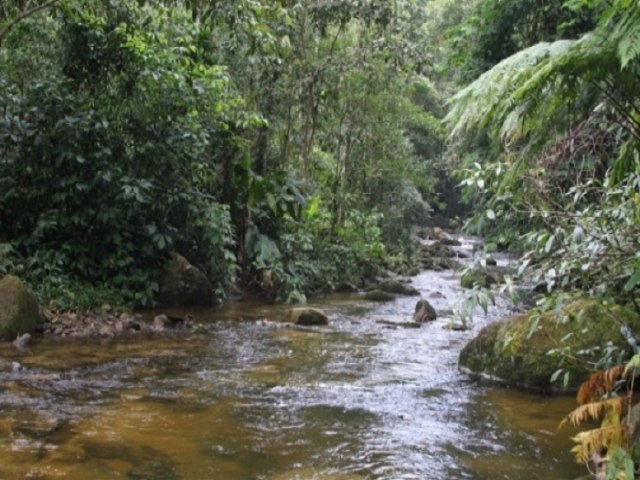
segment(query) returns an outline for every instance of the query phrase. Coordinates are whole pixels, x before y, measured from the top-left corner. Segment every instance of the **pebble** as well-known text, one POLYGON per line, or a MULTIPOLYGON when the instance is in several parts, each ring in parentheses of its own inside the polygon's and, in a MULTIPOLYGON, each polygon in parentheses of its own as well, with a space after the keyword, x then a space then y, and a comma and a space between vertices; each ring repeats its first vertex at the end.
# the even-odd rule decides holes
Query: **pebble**
POLYGON ((71 312, 54 313, 50 311, 45 312, 46 323, 44 327, 44 334, 62 337, 91 337, 110 338, 123 335, 133 335, 148 332, 178 332, 176 331, 199 333, 208 331, 205 326, 195 323, 192 316, 188 314, 183 317, 169 317, 164 314, 157 315, 151 322, 143 320, 142 315, 125 313, 119 314, 109 312, 100 314, 83 314, 71 312))

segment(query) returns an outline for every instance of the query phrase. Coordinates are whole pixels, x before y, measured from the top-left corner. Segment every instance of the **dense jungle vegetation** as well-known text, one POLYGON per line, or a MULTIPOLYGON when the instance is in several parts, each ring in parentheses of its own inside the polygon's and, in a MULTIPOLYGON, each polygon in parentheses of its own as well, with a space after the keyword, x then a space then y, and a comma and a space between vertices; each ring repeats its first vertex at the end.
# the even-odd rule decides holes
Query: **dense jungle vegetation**
POLYGON ((157 291, 157 278, 169 251, 178 251, 210 276, 220 301, 234 281, 279 301, 303 301, 307 293, 328 291, 339 281, 353 280, 388 261, 408 255, 411 225, 427 220, 431 207, 439 205, 438 186, 444 175, 437 161, 443 149, 442 96, 424 73, 425 61, 420 45, 425 14, 420 4, 395 5, 390 2, 280 2, 249 0, 227 2, 64 1, 3 3, 1 10, 0 119, 0 273, 15 271, 27 279, 44 299, 59 307, 91 307, 107 301, 117 304, 151 304, 157 291))
POLYGON ((209 275, 221 301, 234 281, 277 300, 293 302, 390 265, 411 260, 411 229, 455 204, 456 182, 475 215, 467 227, 488 237, 492 243, 524 252, 525 266, 538 270, 549 292, 578 290, 635 303, 640 280, 639 103, 640 6, 634 1, 572 0, 564 3, 537 0, 457 2, 443 0, 369 1, 237 1, 19 0, 0 7, 0 170, 0 273, 17 272, 30 282, 42 298, 60 307, 93 306, 109 298, 123 304, 152 304, 159 274, 170 250, 180 252, 209 275))
POLYGON ((412 263, 412 229, 459 213, 462 200, 471 213, 466 230, 486 236, 488 245, 515 250, 524 258, 519 273, 537 276, 549 305, 577 292, 640 308, 640 3, 635 0, 492 0, 457 2, 450 0, 210 0, 17 0, 0 4, 0 274, 16 273, 28 281, 44 302, 55 308, 94 308, 105 302, 120 305, 152 305, 158 289, 157 280, 170 252, 178 251, 209 275, 221 302, 233 284, 277 301, 294 302, 385 269, 412 263))

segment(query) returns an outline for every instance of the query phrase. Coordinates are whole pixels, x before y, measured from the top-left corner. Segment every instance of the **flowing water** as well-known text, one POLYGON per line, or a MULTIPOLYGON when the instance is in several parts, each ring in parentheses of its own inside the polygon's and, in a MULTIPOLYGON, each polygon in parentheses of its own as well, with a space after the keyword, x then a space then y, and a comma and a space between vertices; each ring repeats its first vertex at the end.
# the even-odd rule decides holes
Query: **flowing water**
POLYGON ((508 313, 506 304, 475 318, 471 330, 463 332, 448 330, 454 311, 464 300, 457 273, 425 272, 412 279, 414 285, 439 311, 439 319, 417 329, 391 325, 410 320, 417 298, 406 296, 382 305, 368 302, 356 295, 334 296, 317 303, 331 318, 329 327, 298 329, 263 320, 279 320, 286 308, 243 302, 223 309, 190 311, 197 320, 209 326, 207 334, 82 341, 47 339, 34 343, 28 352, 17 352, 9 345, 0 346, 0 480, 26 479, 288 480, 571 479, 586 473, 571 458, 571 431, 556 432, 559 421, 575 405, 571 398, 537 396, 478 382, 457 370, 458 351, 488 322, 508 313))

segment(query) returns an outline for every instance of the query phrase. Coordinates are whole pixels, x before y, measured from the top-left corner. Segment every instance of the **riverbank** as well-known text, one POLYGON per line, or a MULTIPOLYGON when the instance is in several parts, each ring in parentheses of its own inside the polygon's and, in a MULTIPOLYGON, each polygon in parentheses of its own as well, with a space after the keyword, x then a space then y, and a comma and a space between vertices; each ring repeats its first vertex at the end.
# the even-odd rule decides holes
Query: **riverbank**
MULTIPOLYGON (((173 314, 175 307, 155 309, 153 314, 118 311, 105 303, 98 312, 69 310, 56 311, 40 308, 40 314, 36 314, 33 305, 35 299, 24 285, 19 285, 20 291, 30 298, 30 316, 38 315, 42 320, 33 319, 27 322, 28 328, 18 325, 12 328, 14 335, 4 335, 6 341, 12 341, 19 347, 25 346, 34 334, 64 338, 101 337, 111 337, 144 333, 175 332, 194 332, 203 331, 205 327, 191 315, 173 314)), ((438 227, 429 227, 416 231, 416 253, 410 261, 387 265, 392 270, 381 270, 373 277, 361 279, 357 285, 345 283, 335 286, 335 291, 348 292, 358 292, 367 298, 379 301, 393 301, 397 295, 415 295, 420 294, 409 285, 411 276, 425 270, 437 271, 460 270, 477 247, 477 242, 469 249, 460 248, 461 244, 455 232, 438 227)), ((252 298, 252 293, 237 291, 239 298, 252 298)), ((14 278, 11 283, 21 283, 18 278, 14 278)))

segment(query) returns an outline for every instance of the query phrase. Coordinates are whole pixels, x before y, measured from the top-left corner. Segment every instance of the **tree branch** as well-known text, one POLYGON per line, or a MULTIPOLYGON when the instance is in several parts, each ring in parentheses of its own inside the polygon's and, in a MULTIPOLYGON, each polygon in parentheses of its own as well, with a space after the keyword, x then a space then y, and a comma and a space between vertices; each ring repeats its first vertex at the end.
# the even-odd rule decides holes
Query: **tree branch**
POLYGON ((12 20, 0 30, 0 47, 2 46, 2 42, 4 38, 15 25, 26 18, 40 11, 53 5, 60 0, 49 0, 43 4, 25 11, 24 11, 12 20))

